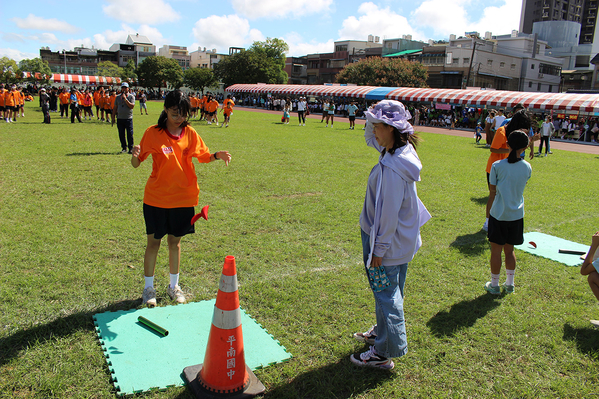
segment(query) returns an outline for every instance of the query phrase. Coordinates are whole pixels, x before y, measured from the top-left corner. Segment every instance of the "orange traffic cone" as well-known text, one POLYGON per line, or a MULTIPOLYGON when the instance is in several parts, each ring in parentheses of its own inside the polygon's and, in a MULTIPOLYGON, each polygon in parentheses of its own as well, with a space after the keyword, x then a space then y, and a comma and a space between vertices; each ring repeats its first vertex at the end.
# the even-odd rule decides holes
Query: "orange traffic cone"
POLYGON ((214 310, 213 319, 203 364, 186 367, 183 371, 184 376, 191 390, 197 398, 210 398, 215 397, 224 398, 249 398, 265 392, 264 386, 245 363, 243 340, 237 283, 235 260, 234 256, 227 256, 223 268, 214 310))

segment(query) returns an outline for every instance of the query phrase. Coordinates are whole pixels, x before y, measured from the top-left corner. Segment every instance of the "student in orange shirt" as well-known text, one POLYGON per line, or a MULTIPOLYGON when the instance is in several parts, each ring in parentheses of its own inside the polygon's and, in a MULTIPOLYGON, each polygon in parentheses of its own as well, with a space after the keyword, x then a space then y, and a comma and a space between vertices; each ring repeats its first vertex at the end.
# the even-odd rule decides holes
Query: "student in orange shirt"
POLYGON ((224 119, 223 124, 226 128, 227 127, 230 120, 230 115, 232 114, 233 108, 235 104, 231 98, 231 97, 230 93, 224 101, 222 107, 222 111, 224 115, 224 119))
POLYGON ((201 99, 199 100, 200 116, 200 121, 203 119, 207 119, 206 116, 206 106, 208 101, 208 97, 207 95, 203 95, 201 99))
POLYGON ((21 117, 24 117, 24 108, 25 96, 22 90, 23 90, 22 87, 19 87, 18 90, 18 104, 19 102, 18 109, 17 113, 18 112, 20 111, 21 115, 21 117))
POLYGON ((100 87, 99 88, 95 90, 93 96, 93 100, 96 110, 96 114, 97 120, 101 120, 100 119, 102 113, 102 120, 103 118, 103 109, 101 104, 100 103, 103 96, 103 89, 104 88, 100 87))
POLYGON ((6 122, 16 122, 18 105, 18 101, 17 99, 18 93, 16 89, 16 85, 12 85, 11 90, 5 93, 5 105, 7 112, 6 122))
POLYGON ((0 115, 4 121, 5 120, 7 119, 6 113, 5 100, 5 95, 7 91, 4 87, 4 83, 0 83, 0 115))
POLYGON ((133 146, 131 164, 135 169, 151 155, 152 159, 152 172, 145 186, 143 205, 143 210, 146 227, 147 243, 144 258, 144 267, 145 285, 142 297, 143 304, 152 307, 156 305, 156 291, 154 287, 154 276, 156 261, 162 238, 167 235, 169 258, 170 283, 167 288, 167 294, 179 303, 186 303, 186 298, 179 285, 180 243, 182 236, 196 232, 191 222, 195 212, 194 207, 198 205, 199 189, 193 158, 197 158, 200 163, 207 163, 217 160, 223 160, 227 166, 232 158, 228 151, 221 151, 211 154, 208 148, 196 131, 188 123, 190 104, 188 97, 178 89, 165 95, 164 109, 158 120, 158 124, 150 127, 146 130, 139 145, 133 146))
POLYGON ((219 105, 218 101, 213 97, 209 95, 208 100, 206 107, 206 111, 208 124, 211 124, 214 120, 215 122, 218 127, 218 117, 217 112, 219 105))
POLYGON ((106 122, 110 122, 110 123, 114 124, 114 119, 112 115, 112 110, 113 110, 116 99, 116 90, 112 89, 110 92, 110 96, 106 98, 105 105, 106 122))
POLYGON ((59 95, 60 106, 61 118, 65 117, 67 118, 70 116, 68 115, 69 109, 70 99, 70 95, 66 89, 62 88, 59 95))
POLYGON ((82 102, 81 102, 83 109, 84 116, 84 120, 87 120, 87 116, 89 116, 89 120, 91 121, 93 114, 92 108, 93 102, 93 98, 89 91, 89 89, 86 89, 82 96, 82 102))

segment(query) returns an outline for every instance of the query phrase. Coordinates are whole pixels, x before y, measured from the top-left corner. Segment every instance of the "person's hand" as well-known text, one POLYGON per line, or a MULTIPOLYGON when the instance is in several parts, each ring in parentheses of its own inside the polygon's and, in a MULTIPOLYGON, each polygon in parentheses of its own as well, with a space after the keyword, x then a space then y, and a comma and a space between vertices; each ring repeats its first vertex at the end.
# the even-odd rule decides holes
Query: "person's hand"
POLYGON ((596 232, 592 237, 592 245, 595 246, 599 246, 599 232, 596 232))
POLYGON ((529 159, 532 160, 534 159, 534 150, 530 152, 529 159))
POLYGON ((140 145, 134 145, 132 149, 132 157, 138 158, 140 154, 140 145))
POLYGON ((227 167, 231 160, 231 156, 229 152, 227 151, 218 151, 217 154, 219 160, 223 160, 224 162, 227 167))
POLYGON ((373 255, 370 267, 373 268, 380 267, 382 264, 382 257, 378 257, 374 256, 373 255))

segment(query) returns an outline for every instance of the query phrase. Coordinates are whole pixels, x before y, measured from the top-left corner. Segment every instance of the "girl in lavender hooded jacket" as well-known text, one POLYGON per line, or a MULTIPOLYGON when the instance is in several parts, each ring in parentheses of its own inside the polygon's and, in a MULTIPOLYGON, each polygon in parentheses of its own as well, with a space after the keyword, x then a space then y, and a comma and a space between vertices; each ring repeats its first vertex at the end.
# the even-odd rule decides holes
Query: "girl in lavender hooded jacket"
POLYGON ((351 355, 350 359, 354 364, 385 369, 394 368, 393 358, 407 354, 407 344, 403 305, 404 287, 408 265, 421 245, 420 228, 431 216, 417 195, 416 182, 420 180, 421 163, 415 149, 419 139, 408 121, 412 117, 399 101, 383 100, 365 112, 368 121, 365 134, 366 143, 380 152, 379 162, 374 167, 369 175, 364 205, 360 218, 364 263, 375 300, 376 318, 377 323, 367 332, 353 334, 356 339, 371 345, 369 351, 351 355))

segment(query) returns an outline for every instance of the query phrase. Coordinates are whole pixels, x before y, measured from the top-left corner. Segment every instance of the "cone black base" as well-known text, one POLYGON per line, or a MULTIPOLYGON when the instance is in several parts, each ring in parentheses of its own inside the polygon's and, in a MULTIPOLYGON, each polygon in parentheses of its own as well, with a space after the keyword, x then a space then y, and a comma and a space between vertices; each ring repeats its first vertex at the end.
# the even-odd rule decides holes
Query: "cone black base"
POLYGON ((186 367, 183 371, 184 378, 192 394, 197 398, 211 399, 222 398, 242 399, 251 398, 261 394, 265 392, 265 387, 258 379, 251 369, 246 364, 246 369, 249 376, 249 382, 248 386, 244 391, 230 394, 226 393, 216 393, 208 391, 203 387, 201 385, 198 379, 199 378, 199 374, 204 364, 200 364, 198 365, 186 367))

